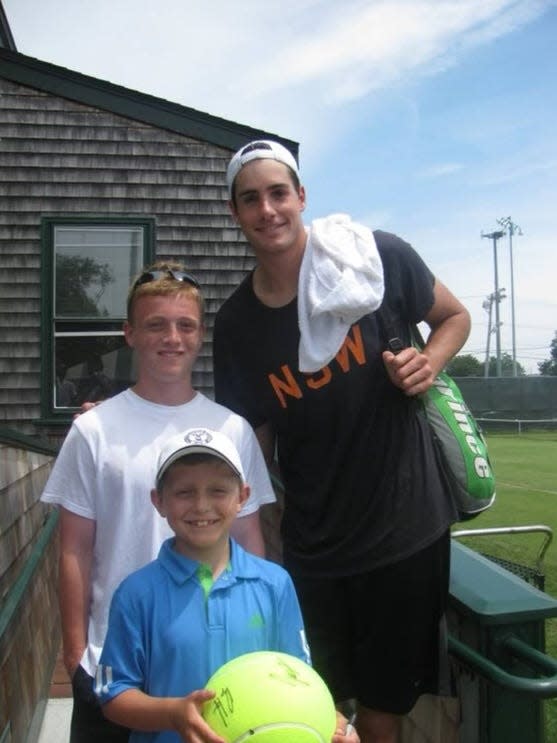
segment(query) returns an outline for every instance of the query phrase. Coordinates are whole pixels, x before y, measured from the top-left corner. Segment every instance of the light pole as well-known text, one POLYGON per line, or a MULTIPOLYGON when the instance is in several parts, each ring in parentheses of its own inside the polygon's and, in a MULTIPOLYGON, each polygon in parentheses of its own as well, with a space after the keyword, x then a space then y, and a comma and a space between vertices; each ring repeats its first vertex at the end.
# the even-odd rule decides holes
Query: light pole
POLYGON ((482 232, 480 237, 491 239, 493 242, 494 266, 495 302, 495 321, 496 343, 496 377, 502 377, 501 351, 500 317, 499 306, 501 298, 499 290, 498 279, 497 243, 497 241, 505 234, 504 231, 494 231, 487 234, 482 232))
POLYGON ((490 342, 492 331, 492 309, 495 296, 492 292, 482 304, 483 309, 488 312, 488 326, 484 367, 484 376, 485 378, 489 377, 490 346, 490 342))
POLYGON ((521 235, 523 234, 521 229, 518 225, 513 223, 511 217, 507 217, 496 220, 499 225, 508 230, 509 238, 510 266, 511 294, 511 312, 512 334, 512 351, 513 373, 513 377, 517 377, 516 342, 515 305, 514 282, 513 247, 512 239, 514 234, 521 235))

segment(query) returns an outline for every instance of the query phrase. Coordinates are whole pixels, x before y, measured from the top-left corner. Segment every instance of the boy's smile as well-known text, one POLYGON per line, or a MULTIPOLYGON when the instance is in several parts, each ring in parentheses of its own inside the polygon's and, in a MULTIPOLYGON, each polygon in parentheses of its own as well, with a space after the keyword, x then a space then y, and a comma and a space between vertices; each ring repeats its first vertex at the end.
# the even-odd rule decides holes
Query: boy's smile
POLYGON ((213 459, 190 464, 187 457, 172 464, 166 473, 159 490, 153 491, 152 496, 153 503, 161 515, 167 519, 168 523, 175 535, 175 550, 189 558, 212 565, 224 555, 228 558, 228 544, 230 528, 247 497, 247 489, 226 463, 213 459))

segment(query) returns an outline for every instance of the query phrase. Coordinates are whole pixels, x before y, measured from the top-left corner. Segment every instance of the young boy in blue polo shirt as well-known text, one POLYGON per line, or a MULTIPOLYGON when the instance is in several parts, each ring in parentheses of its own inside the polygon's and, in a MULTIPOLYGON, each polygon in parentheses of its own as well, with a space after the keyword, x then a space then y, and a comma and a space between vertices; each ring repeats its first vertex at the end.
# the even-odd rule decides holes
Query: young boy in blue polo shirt
MULTIPOLYGON (((108 630, 96 678, 96 690, 107 718, 133 729, 130 742, 176 743, 185 740, 200 743, 223 743, 222 739, 206 724, 201 715, 202 704, 214 695, 203 688, 210 677, 223 663, 248 651, 273 650, 288 653, 310 662, 300 609, 290 576, 281 567, 245 552, 229 535, 230 527, 249 494, 238 452, 229 438, 219 432, 206 429, 192 429, 171 439, 161 451, 155 489, 151 490, 152 503, 176 535, 163 543, 157 559, 124 580, 115 593, 111 605, 108 630)), ((332 741, 357 742, 355 733, 346 734, 346 721, 339 715, 339 728, 332 741)), ((138 540, 142 533, 138 524, 138 540)))

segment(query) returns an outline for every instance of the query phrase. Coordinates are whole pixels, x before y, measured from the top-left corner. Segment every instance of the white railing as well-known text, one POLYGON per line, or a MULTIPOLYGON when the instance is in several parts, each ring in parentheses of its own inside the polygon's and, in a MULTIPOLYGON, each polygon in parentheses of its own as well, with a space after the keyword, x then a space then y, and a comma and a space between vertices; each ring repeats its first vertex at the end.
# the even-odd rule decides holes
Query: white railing
POLYGON ((511 427, 516 427, 517 433, 521 434, 526 426, 530 428, 544 429, 545 428, 557 428, 557 418, 545 419, 491 418, 492 417, 476 417, 475 419, 481 424, 487 424, 491 423, 500 424, 511 427))

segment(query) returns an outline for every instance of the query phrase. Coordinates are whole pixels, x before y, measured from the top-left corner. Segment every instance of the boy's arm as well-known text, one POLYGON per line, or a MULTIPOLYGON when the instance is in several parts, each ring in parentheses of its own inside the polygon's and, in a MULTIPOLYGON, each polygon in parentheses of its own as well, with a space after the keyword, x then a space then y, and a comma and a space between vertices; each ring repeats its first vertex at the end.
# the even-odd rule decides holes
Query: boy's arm
POLYGON ((236 518, 231 527, 230 532, 236 541, 246 550, 251 553, 264 558, 265 556, 265 548, 258 509, 258 511, 242 516, 236 518))
POLYGON ((128 689, 104 704, 102 708, 104 716, 118 724, 140 731, 155 731, 172 730, 177 732, 183 740, 192 743, 225 743, 224 739, 217 735, 204 720, 201 714, 203 704, 214 696, 214 692, 207 690, 197 690, 184 697, 172 697, 166 698, 150 696, 138 689, 128 689))
POLYGON ((267 422, 259 426, 255 429, 255 433, 268 468, 271 468, 274 461, 276 440, 276 435, 271 423, 267 422))
MULTIPOLYGON (((152 731, 173 730, 190 743, 225 743, 224 739, 217 735, 204 720, 201 714, 203 704, 214 696, 214 692, 207 690, 198 690, 184 697, 170 698, 160 698, 152 697, 137 689, 128 689, 102 706, 105 717, 118 724, 140 731, 152 731)), ((337 712, 337 726, 331 743, 359 743, 359 737, 342 713, 337 712)))
POLYGON ((91 587, 91 570, 96 527, 96 521, 76 515, 61 506, 60 514, 59 600, 63 640, 64 664, 71 678, 78 667, 87 644, 88 624, 91 587))
MULTIPOLYGON (((266 556, 265 543, 261 525, 260 510, 244 516, 240 515, 234 522, 231 528, 231 534, 238 543, 249 552, 256 555, 265 558, 266 556)), ((269 467, 273 459, 274 453, 274 435, 271 426, 266 424, 255 430, 255 435, 264 458, 265 464, 261 463, 261 468, 269 467)), ((253 488, 256 484, 250 481, 249 485, 253 488)), ((267 480, 267 476, 265 472, 265 480, 267 480)))

